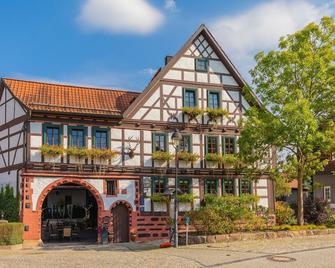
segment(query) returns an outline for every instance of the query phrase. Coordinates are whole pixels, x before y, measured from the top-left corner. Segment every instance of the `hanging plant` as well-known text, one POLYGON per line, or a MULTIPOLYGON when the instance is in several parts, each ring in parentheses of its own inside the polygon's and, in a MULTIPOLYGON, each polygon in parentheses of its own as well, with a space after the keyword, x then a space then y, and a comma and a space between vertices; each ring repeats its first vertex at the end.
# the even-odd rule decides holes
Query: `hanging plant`
POLYGON ((221 163, 222 163, 223 159, 222 155, 217 153, 207 153, 205 156, 205 160, 210 162, 221 163))
POLYGON ((173 155, 172 154, 168 152, 157 151, 152 153, 152 159, 155 160, 165 161, 169 161, 173 159, 173 155))
POLYGON ((52 145, 54 146, 46 145, 46 144, 40 147, 41 153, 44 157, 45 156, 53 157, 61 155, 64 153, 64 149, 63 147, 52 145))
POLYGON ((191 193, 183 193, 185 194, 181 194, 177 195, 177 198, 178 202, 182 202, 186 203, 193 202, 193 201, 195 198, 193 194, 191 193))
POLYGON ((66 151, 67 155, 77 157, 80 161, 80 159, 85 158, 90 156, 90 153, 88 149, 84 148, 72 147, 70 147, 66 149, 66 151))
POLYGON ((238 156, 237 156, 233 154, 227 154, 222 157, 222 162, 225 164, 232 166, 238 166, 240 164, 240 160, 239 160, 238 156))
POLYGON ((151 201, 153 202, 162 203, 167 203, 167 205, 170 201, 170 200, 169 196, 168 196, 161 194, 154 194, 150 196, 151 201))
POLYGON ((228 117, 229 113, 228 111, 220 108, 212 109, 214 108, 207 108, 206 113, 207 111, 208 121, 211 122, 217 123, 217 120, 223 117, 228 117))
POLYGON ((93 149, 89 149, 89 154, 92 159, 108 160, 112 160, 113 159, 117 156, 117 152, 113 151, 109 149, 101 149, 91 148, 93 149))
POLYGON ((178 156, 178 160, 183 161, 190 162, 194 162, 196 161, 201 157, 197 154, 184 151, 180 151, 182 152, 179 152, 177 156, 178 156))
POLYGON ((182 109, 183 113, 187 115, 189 119, 189 123, 190 122, 194 120, 199 116, 203 114, 203 110, 199 108, 195 107, 183 107, 182 109))

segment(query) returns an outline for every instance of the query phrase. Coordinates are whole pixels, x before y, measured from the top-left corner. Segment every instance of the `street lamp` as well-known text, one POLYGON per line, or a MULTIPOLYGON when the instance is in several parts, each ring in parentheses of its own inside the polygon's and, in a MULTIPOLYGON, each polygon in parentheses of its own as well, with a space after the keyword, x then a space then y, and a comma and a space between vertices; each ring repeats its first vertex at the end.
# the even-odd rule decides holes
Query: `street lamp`
POLYGON ((175 176, 175 182, 174 201, 174 241, 175 241, 174 245, 177 249, 178 245, 178 203, 177 199, 178 185, 178 164, 177 162, 178 158, 178 154, 180 143, 182 139, 182 136, 177 128, 176 128, 171 137, 175 151, 175 167, 176 171, 175 176))

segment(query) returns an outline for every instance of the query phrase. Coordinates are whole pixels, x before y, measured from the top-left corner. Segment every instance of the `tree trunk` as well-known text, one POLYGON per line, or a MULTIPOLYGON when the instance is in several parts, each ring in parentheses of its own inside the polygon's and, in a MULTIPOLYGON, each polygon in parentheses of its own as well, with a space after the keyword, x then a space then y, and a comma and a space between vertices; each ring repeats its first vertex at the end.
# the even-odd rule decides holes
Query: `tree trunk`
POLYGON ((297 198, 298 216, 298 224, 300 225, 304 225, 304 216, 303 199, 303 174, 301 169, 299 167, 298 170, 298 174, 297 178, 298 182, 298 194, 297 198))

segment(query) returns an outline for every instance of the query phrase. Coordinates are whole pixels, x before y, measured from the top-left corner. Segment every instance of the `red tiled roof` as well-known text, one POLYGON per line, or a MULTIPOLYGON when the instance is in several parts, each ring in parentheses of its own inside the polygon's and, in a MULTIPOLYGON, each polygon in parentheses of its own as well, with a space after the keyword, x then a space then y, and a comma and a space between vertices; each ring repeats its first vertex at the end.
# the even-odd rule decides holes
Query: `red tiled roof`
POLYGON ((86 87, 59 84, 55 84, 43 82, 27 81, 7 78, 2 79, 15 96, 17 98, 30 109, 36 111, 46 111, 64 113, 73 113, 99 115, 106 115, 117 116, 122 114, 130 104, 140 93, 116 89, 106 89, 86 87))

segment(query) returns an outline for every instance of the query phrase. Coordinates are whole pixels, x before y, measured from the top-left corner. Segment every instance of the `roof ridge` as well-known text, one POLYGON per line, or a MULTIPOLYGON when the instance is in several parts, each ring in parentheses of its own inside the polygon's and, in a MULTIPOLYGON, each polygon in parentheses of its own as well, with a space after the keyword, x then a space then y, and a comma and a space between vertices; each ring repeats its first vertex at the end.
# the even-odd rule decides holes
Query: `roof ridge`
POLYGON ((75 88, 88 89, 94 90, 109 91, 119 91, 124 92, 137 94, 141 94, 141 92, 128 90, 124 89, 115 89, 107 87, 102 87, 86 86, 76 85, 63 83, 51 82, 38 81, 23 79, 12 78, 6 77, 1 78, 4 80, 20 81, 22 82, 33 83, 42 84, 58 86, 62 86, 75 88))

